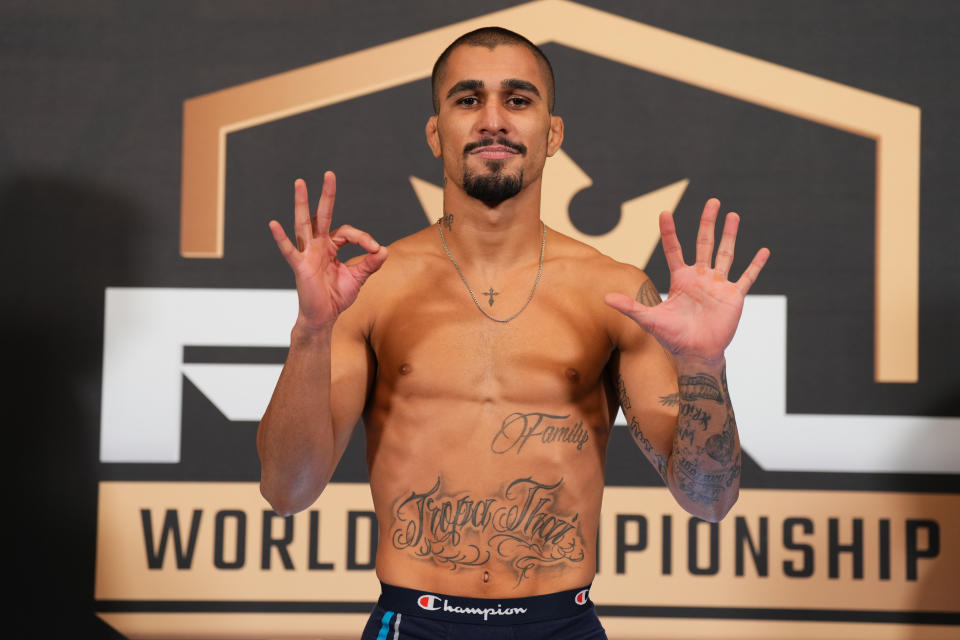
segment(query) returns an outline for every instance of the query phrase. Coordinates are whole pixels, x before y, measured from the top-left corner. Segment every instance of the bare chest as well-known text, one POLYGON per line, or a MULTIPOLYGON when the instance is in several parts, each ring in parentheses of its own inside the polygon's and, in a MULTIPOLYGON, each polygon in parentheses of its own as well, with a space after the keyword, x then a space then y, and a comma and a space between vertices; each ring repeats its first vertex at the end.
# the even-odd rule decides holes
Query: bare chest
MULTIPOLYGON (((611 352, 610 343, 606 333, 583 306, 556 293, 539 291, 533 301, 519 316, 508 322, 496 322, 483 315, 465 291, 454 288, 431 295, 427 292, 413 304, 395 305, 384 315, 371 339, 378 361, 377 385, 387 387, 395 394, 408 397, 423 396, 483 402, 570 403, 598 389, 611 352)), ((496 311, 506 316, 514 309, 501 304, 496 311)))

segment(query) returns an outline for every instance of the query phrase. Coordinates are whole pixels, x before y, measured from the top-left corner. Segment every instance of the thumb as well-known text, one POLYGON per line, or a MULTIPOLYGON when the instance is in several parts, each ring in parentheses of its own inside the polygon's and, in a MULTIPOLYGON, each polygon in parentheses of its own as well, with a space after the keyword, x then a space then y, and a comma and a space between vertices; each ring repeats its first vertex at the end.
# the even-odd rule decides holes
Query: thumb
POLYGON ((354 276, 361 285, 376 271, 383 265, 387 258, 387 247, 381 245, 375 252, 367 253, 360 262, 348 266, 354 276))
POLYGON ((650 331, 655 324, 651 315, 655 307, 649 307, 640 303, 621 293, 607 293, 603 299, 606 304, 632 319, 645 330, 650 331))

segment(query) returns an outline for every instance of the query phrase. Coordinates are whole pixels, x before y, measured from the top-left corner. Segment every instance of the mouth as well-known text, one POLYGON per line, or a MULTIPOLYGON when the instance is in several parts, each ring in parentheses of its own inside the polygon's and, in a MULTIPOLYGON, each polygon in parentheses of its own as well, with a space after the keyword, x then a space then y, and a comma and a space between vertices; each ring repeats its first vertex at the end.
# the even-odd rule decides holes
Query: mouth
POLYGON ((464 147, 464 155, 473 155, 488 160, 500 160, 512 157, 518 155, 525 155, 526 151, 525 145, 507 140, 504 136, 497 139, 489 138, 483 138, 477 141, 469 143, 464 147))
POLYGON ((484 159, 496 160, 499 159, 504 159, 518 155, 518 152, 511 148, 497 145, 481 147, 469 153, 470 155, 477 156, 484 159))

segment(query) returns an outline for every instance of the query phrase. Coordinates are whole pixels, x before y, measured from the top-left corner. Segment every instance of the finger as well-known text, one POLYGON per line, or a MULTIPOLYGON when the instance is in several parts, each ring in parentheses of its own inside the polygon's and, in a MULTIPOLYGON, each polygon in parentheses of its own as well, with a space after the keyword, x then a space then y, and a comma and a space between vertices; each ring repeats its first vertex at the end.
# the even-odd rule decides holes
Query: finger
POLYGON ((757 253, 740 278, 736 283, 736 288, 745 296, 755 282, 760 272, 769 258, 771 253, 768 248, 762 248, 757 253))
POLYGON ((380 246, 377 251, 366 254, 362 260, 356 263, 349 265, 348 268, 361 285, 366 281, 369 276, 380 268, 387 259, 388 251, 386 246, 380 246))
POLYGON ((350 225, 342 225, 329 236, 337 247, 343 247, 347 242, 358 245, 369 253, 373 253, 379 250, 381 246, 369 233, 360 230, 350 225))
POLYGON ((685 266, 681 247, 676 232, 674 221, 670 212, 665 211, 660 214, 659 221, 661 236, 661 240, 668 267, 671 272, 681 268, 685 266))
POLYGON ((696 266, 710 269, 713 256, 715 229, 715 224, 720 206, 719 200, 715 198, 710 198, 705 205, 701 216, 696 243, 696 266))
POLYGON ((326 171, 324 175, 322 192, 316 212, 316 219, 314 223, 314 227, 316 235, 323 235, 329 233, 332 216, 336 194, 336 179, 335 174, 331 171, 326 171))
POLYGON ((740 219, 737 213, 729 212, 726 217, 721 238, 717 252, 715 262, 715 270, 724 277, 728 274, 734 258, 734 251, 739 222, 740 219))
POLYGON ((272 220, 268 223, 274 239, 281 253, 290 266, 292 267, 294 254, 298 253, 297 249, 291 242, 279 222, 272 220))
POLYGON ((303 251, 312 238, 313 234, 309 212, 309 208, 307 187, 305 181, 298 178, 295 182, 295 208, 294 233, 296 237, 297 245, 298 250, 303 251))

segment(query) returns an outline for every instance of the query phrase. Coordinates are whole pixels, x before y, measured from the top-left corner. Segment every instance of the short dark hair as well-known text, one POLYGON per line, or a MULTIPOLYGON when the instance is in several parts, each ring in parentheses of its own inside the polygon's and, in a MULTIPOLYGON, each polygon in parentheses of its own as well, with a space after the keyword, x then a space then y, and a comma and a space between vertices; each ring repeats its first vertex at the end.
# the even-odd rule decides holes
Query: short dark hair
POLYGON ((517 33, 501 27, 492 26, 477 29, 460 36, 443 51, 434 64, 431 80, 433 105, 435 113, 439 112, 440 100, 438 93, 438 87, 440 76, 444 73, 448 59, 453 51, 457 48, 464 45, 484 47, 492 50, 500 45, 522 45, 532 52, 544 70, 548 85, 546 88, 548 109, 551 114, 554 108, 555 84, 554 73, 551 63, 539 47, 523 36, 517 33))

